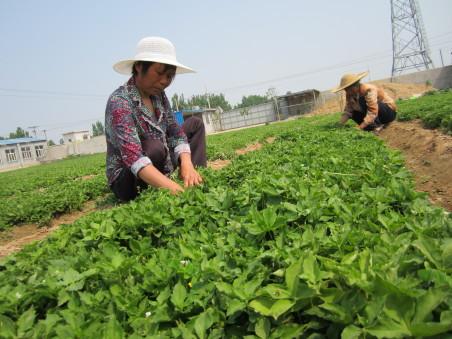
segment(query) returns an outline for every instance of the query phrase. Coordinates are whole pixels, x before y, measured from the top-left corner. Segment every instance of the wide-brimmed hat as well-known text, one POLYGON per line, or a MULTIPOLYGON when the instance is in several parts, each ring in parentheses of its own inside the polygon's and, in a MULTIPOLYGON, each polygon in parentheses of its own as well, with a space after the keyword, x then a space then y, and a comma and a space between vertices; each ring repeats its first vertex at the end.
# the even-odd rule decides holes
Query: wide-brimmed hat
POLYGON ((368 72, 361 72, 363 73, 353 74, 346 74, 341 78, 340 85, 330 90, 334 93, 344 89, 352 85, 368 75, 368 72))
POLYGON ((169 40, 161 37, 147 37, 140 40, 137 45, 137 53, 133 58, 120 61, 113 65, 114 70, 119 73, 128 75, 132 74, 132 66, 137 61, 145 61, 156 62, 176 66, 176 74, 185 73, 192 73, 196 71, 184 65, 177 61, 175 47, 169 40))

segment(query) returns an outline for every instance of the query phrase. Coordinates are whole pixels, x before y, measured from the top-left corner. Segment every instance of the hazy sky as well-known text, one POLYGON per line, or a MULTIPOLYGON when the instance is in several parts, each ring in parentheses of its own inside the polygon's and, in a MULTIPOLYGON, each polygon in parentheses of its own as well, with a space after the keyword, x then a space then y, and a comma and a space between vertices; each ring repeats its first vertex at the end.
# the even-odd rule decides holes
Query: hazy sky
MULTIPOLYGON (((116 74, 112 68, 114 62, 134 56, 137 42, 145 36, 164 36, 175 44, 179 61, 197 70, 197 74, 184 74, 177 77, 167 91, 169 98, 175 93, 183 93, 185 97, 206 92, 223 93, 231 104, 238 103, 243 95, 264 94, 270 86, 276 88, 277 95, 312 88, 323 90, 334 87, 343 73, 370 70, 371 80, 390 77, 392 62, 392 46, 390 12, 390 0, 366 1, 359 0, 327 1, 280 0, 178 1, 161 0, 145 1, 100 1, 0 0, 0 135, 6 136, 17 127, 40 126, 38 136, 43 136, 42 130, 47 130, 47 136, 57 142, 64 132, 91 128, 93 122, 103 119, 106 100, 111 92, 127 80, 127 76, 116 74)), ((442 49, 444 64, 452 64, 452 0, 419 0, 435 67, 441 66, 439 50, 442 49)))

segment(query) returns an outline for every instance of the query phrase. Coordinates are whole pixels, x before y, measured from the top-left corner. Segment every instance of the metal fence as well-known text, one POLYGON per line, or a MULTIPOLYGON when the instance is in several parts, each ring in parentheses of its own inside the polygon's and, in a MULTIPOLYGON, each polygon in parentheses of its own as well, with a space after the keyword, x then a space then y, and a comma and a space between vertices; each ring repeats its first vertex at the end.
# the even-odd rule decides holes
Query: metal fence
POLYGON ((258 105, 244 108, 236 109, 230 111, 224 112, 215 116, 213 120, 214 129, 218 131, 239 128, 254 125, 260 124, 277 120, 277 114, 274 103, 272 102, 262 104, 258 105))
POLYGON ((272 101, 262 104, 244 108, 223 112, 217 112, 212 115, 212 122, 214 131, 221 131, 255 125, 280 120, 284 120, 290 117, 303 115, 311 112, 333 98, 338 98, 338 96, 328 91, 318 93, 310 99, 303 101, 305 102, 289 104, 290 100, 285 96, 276 98, 272 101))

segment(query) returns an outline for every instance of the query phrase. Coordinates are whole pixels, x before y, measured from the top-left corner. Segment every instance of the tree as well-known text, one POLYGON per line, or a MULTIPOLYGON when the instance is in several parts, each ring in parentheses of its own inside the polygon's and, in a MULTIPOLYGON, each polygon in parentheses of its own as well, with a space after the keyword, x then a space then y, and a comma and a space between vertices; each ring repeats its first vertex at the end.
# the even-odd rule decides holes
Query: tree
POLYGON ((55 143, 51 138, 49 141, 48 139, 47 145, 50 146, 54 146, 55 144, 55 143))
POLYGON ((267 90, 266 95, 267 99, 272 100, 277 96, 277 93, 276 88, 272 87, 271 87, 267 90))
POLYGON ((105 134, 104 127, 102 123, 103 122, 98 121, 94 124, 92 124, 92 133, 94 137, 97 136, 103 135, 105 134))
POLYGON ((29 137, 29 133, 30 132, 26 131, 20 127, 17 127, 16 130, 16 132, 13 132, 9 133, 9 139, 19 138, 28 137, 29 137))
POLYGON ((256 95, 251 95, 249 96, 243 96, 242 99, 241 103, 238 104, 234 107, 237 108, 243 108, 252 106, 268 102, 269 100, 266 96, 256 95))
POLYGON ((209 93, 198 95, 194 95, 186 101, 183 94, 179 95, 177 93, 172 96, 171 100, 173 109, 183 110, 192 109, 197 106, 201 108, 208 108, 209 106, 213 108, 220 107, 224 110, 231 110, 231 105, 227 101, 222 93, 218 94, 209 93))

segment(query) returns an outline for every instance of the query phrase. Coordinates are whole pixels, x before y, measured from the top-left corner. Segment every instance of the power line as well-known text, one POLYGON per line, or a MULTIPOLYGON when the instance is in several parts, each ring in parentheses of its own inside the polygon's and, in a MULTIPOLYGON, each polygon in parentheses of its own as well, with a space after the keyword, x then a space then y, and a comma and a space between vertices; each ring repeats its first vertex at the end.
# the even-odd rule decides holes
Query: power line
MULTIPOLYGON (((224 92, 237 89, 247 88, 290 79, 302 77, 313 74, 336 69, 387 57, 393 51, 388 49, 381 52, 374 53, 354 60, 319 68, 312 70, 279 77, 241 85, 216 90, 216 92, 224 92)), ((64 92, 49 90, 20 89, 12 88, 0 88, 0 91, 6 92, 6 94, 0 92, 0 96, 5 97, 19 97, 38 98, 44 96, 54 96, 65 97, 71 97, 65 99, 77 98, 81 97, 94 99, 97 100, 106 100, 109 95, 92 94, 82 93, 64 92), (35 95, 31 97, 30 95, 35 95)), ((440 38, 452 34, 452 31, 448 31, 432 37, 430 40, 440 38)), ((445 41, 440 43, 430 44, 430 46, 437 46, 449 43, 451 41, 445 41)))
POLYGON ((77 93, 65 92, 52 91, 42 90, 19 89, 9 88, 0 88, 0 91, 8 92, 12 92, 28 94, 51 95, 56 96, 54 95, 61 96, 67 96, 84 97, 106 98, 106 95, 90 94, 77 93))

